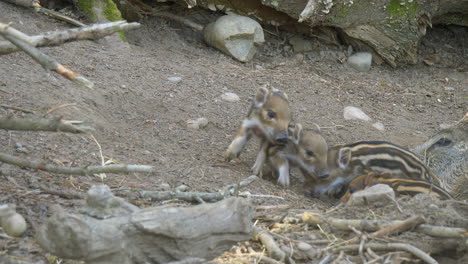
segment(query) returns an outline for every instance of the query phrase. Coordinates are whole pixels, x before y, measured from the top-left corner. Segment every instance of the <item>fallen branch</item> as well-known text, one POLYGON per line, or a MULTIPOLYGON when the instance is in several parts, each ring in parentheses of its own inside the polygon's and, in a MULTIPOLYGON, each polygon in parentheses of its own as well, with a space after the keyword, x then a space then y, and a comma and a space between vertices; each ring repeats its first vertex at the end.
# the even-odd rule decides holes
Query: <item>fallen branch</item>
MULTIPOLYGON (((318 225, 326 223, 335 229, 346 231, 352 231, 352 228, 363 231, 374 232, 389 226, 392 225, 398 225, 404 222, 400 220, 374 220, 352 219, 339 219, 330 217, 326 217, 318 214, 305 212, 302 217, 302 221, 307 224, 314 225, 318 225)), ((454 238, 464 237, 468 235, 468 231, 463 228, 450 227, 436 226, 424 224, 421 224, 414 229, 414 231, 435 237, 454 238)))
MULTIPOLYGON (((437 264, 438 262, 427 254, 421 250, 411 245, 402 243, 390 243, 386 244, 374 243, 369 243, 364 245, 365 249, 369 248, 373 250, 387 251, 396 250, 403 250, 409 252, 427 263, 433 264, 437 264)), ((360 244, 354 245, 347 245, 334 248, 333 252, 337 253, 341 251, 355 251, 359 250, 360 244)))
POLYGON ((76 73, 70 70, 56 61, 56 60, 42 52, 38 49, 28 44, 29 38, 23 36, 22 38, 20 34, 14 34, 20 32, 9 27, 10 26, 6 24, 0 23, 0 35, 1 35, 26 53, 30 56, 37 62, 42 65, 45 69, 57 72, 57 73, 81 86, 91 89, 93 88, 94 84, 90 81, 76 73))
MULTIPOLYGON (((98 39, 112 34, 119 31, 126 31, 140 27, 140 23, 128 23, 125 21, 112 22, 92 25, 79 28, 76 28, 58 31, 52 31, 41 34, 40 35, 30 36, 23 34, 27 40, 28 44, 35 47, 56 46, 69 42, 79 40, 89 40, 98 39)), ((19 48, 8 41, 0 41, 0 54, 8 54, 20 50, 19 48)))
POLYGON ((40 0, 5 0, 6 2, 10 2, 10 3, 25 7, 29 8, 32 7, 36 7, 40 6, 39 1, 40 0))
POLYGON ((34 111, 25 109, 23 108, 12 106, 4 104, 0 104, 0 107, 7 109, 12 109, 18 111, 20 111, 26 113, 34 113, 34 111))
POLYGON ((149 198, 154 201, 160 201, 171 200, 176 199, 189 202, 195 202, 193 201, 199 202, 201 198, 205 202, 214 202, 222 200, 228 197, 221 193, 197 192, 186 192, 156 191, 140 191, 139 193, 141 198, 149 198))
POLYGON ((38 7, 34 7, 34 10, 39 13, 41 13, 54 18, 79 27, 83 27, 87 25, 83 23, 64 15, 49 9, 39 6, 38 7))
POLYGON ((414 216, 395 224, 387 226, 375 232, 370 234, 371 237, 376 237, 387 236, 396 234, 409 230, 426 222, 424 218, 420 215, 416 216, 414 216))
POLYGON ((260 228, 256 228, 253 230, 253 234, 254 240, 260 241, 265 247, 268 252, 270 257, 276 260, 280 261, 284 261, 286 257, 286 253, 279 248, 279 247, 273 238, 268 232, 269 231, 258 229, 260 228))
POLYGON ((197 31, 203 31, 204 27, 204 26, 193 21, 184 17, 180 16, 167 12, 163 12, 157 11, 159 12, 152 12, 151 15, 164 18, 173 20, 178 22, 193 29, 197 31))
POLYGON ((61 119, 51 119, 39 117, 17 117, 10 116, 6 117, 0 117, 0 129, 10 130, 27 131, 49 131, 58 132, 81 133, 89 132, 95 129, 88 126, 80 125, 81 124, 75 125, 80 121, 69 121, 61 119))
POLYGON ((28 168, 38 170, 46 171, 54 173, 74 175, 83 175, 83 176, 96 174, 103 173, 129 173, 133 172, 144 173, 150 173, 154 171, 154 167, 147 165, 114 165, 98 166, 76 167, 69 167, 52 165, 41 162, 31 161, 19 158, 0 152, 0 161, 5 163, 15 165, 24 168, 28 168))

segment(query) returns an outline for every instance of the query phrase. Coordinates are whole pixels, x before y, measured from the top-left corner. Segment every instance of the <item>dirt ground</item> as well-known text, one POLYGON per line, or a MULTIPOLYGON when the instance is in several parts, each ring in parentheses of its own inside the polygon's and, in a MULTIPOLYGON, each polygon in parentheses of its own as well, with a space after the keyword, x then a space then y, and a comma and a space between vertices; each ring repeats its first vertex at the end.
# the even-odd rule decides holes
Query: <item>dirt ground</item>
MULTIPOLYGON (((267 41, 251 63, 239 63, 204 44, 200 35, 173 22, 151 17, 142 22, 142 27, 127 34, 129 44, 116 45, 113 40, 83 41, 40 49, 95 83, 94 91, 80 88, 58 75, 46 72, 27 55, 20 52, 0 56, 0 103, 32 110, 39 115, 85 121, 97 128, 93 135, 100 144, 105 159, 121 163, 154 165, 158 172, 147 175, 118 175, 108 174, 106 178, 62 175, 24 169, 0 163, 0 203, 15 203, 31 227, 20 240, 0 239, 0 251, 9 249, 8 254, 39 262, 45 254, 34 242, 34 229, 50 214, 49 207, 54 203, 71 209, 80 202, 41 192, 41 185, 85 192, 91 185, 104 183, 115 189, 117 194, 125 196, 128 190, 160 190, 162 182, 174 187, 185 184, 195 191, 216 191, 227 185, 235 183, 249 176, 259 143, 252 140, 239 159, 229 163, 224 162, 223 155, 247 111, 256 87, 266 84, 285 91, 289 97, 295 120, 310 128, 319 126, 330 145, 361 140, 386 140, 408 147, 413 147, 423 142, 443 126, 453 124, 468 111, 468 29, 459 27, 434 27, 421 42, 419 64, 395 69, 387 65, 373 66, 369 72, 358 72, 337 60, 345 55, 346 47, 329 46, 311 38, 316 50, 307 54, 291 54, 286 40, 289 34, 268 27, 267 41), (374 122, 346 121, 342 118, 344 106, 359 106, 374 122), (187 128, 187 120, 206 117, 209 126, 198 130, 187 128), (240 103, 223 102, 221 94, 232 91, 240 96, 240 103), (76 104, 48 114, 48 110, 64 104, 76 104), (385 125, 384 132, 373 128, 372 123, 379 121, 385 125), (170 82, 169 77, 182 77, 180 82, 170 82), (423 63, 424 58, 434 63, 431 67, 423 63)), ((22 158, 69 166, 99 165, 101 161, 98 146, 91 136, 60 133, 0 131, 0 151, 22 158)), ((292 187, 280 188, 273 179, 262 179, 245 188, 253 194, 275 194, 285 199, 255 199, 259 205, 288 204, 293 208, 323 210, 330 207, 330 202, 304 197, 303 177, 297 171, 293 171, 292 187)), ((65 24, 23 8, 0 2, 0 23, 12 22, 14 27, 28 34, 70 28, 65 24)), ((133 203, 140 206, 158 205, 142 199, 134 199, 133 203)), ((196 16, 201 23, 208 23, 215 15, 196 16)), ((457 218, 466 219, 468 212, 465 207, 457 218)), ((12 110, 0 109, 3 116, 12 110)))

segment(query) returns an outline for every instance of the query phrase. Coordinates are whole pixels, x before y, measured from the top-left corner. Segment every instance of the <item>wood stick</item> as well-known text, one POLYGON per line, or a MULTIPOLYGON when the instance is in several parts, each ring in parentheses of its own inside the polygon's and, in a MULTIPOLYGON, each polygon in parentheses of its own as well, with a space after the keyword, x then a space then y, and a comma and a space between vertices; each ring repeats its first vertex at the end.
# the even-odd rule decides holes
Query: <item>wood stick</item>
MULTIPOLYGON (((83 27, 57 31, 52 31, 33 36, 26 36, 25 41, 27 38, 29 44, 36 47, 57 46, 69 42, 79 40, 89 40, 98 39, 112 34, 119 31, 125 31, 137 28, 141 26, 139 23, 128 23, 125 21, 115 21, 117 22, 102 23, 83 27)), ((0 54, 6 54, 21 50, 21 49, 8 41, 0 41, 0 54)), ((15 30, 10 27, 6 30, 15 30)))
POLYGON ((414 216, 407 219, 399 223, 393 224, 385 227, 375 232, 370 234, 370 236, 376 237, 387 236, 397 234, 414 228, 415 227, 425 223, 426 222, 423 216, 419 215, 418 216, 414 216))
POLYGON ((54 173, 74 175, 83 175, 83 176, 96 174, 103 173, 128 173, 133 172, 146 173, 150 173, 154 171, 154 167, 147 165, 114 165, 98 166, 76 167, 69 167, 46 164, 43 162, 31 161, 15 157, 5 153, 0 152, 0 162, 2 162, 18 166, 24 168, 28 168, 38 170, 46 171, 54 173))
POLYGON ((8 109, 11 109, 19 111, 26 113, 34 113, 34 111, 25 109, 23 108, 12 106, 4 104, 0 104, 0 107, 8 109))
MULTIPOLYGON (((351 227, 364 231, 370 232, 374 232, 390 225, 395 225, 400 224, 404 221, 398 220, 374 220, 352 219, 340 219, 322 216, 323 215, 307 212, 302 215, 302 221, 307 224, 314 225, 326 223, 335 229, 347 231, 351 231, 351 227)), ((464 237, 468 235, 468 231, 463 228, 450 227, 436 226, 424 224, 421 224, 414 229, 414 231, 435 237, 454 238, 464 237)))
POLYGON ((71 106, 75 106, 78 104, 74 103, 69 103, 71 104, 64 104, 53 108, 48 110, 45 115, 49 114, 54 111, 59 110, 59 109, 71 106))
POLYGON ((139 193, 141 198, 149 198, 154 201, 161 201, 177 199, 189 202, 199 202, 199 198, 206 202, 214 202, 222 200, 227 198, 223 193, 219 193, 197 192, 182 192, 160 191, 140 191, 139 193))
MULTIPOLYGON (((390 243, 386 244, 378 243, 368 243, 364 245, 364 248, 369 248, 373 250, 387 251, 394 250, 403 250, 409 252, 427 263, 434 264, 438 264, 438 262, 426 253, 416 247, 408 244, 402 243, 390 243)), ((333 249, 333 252, 337 253, 341 251, 355 251, 359 250, 359 245, 358 244, 354 245, 347 245, 338 247, 333 249)))
POLYGON ((45 68, 45 69, 57 72, 57 73, 81 86, 91 89, 93 88, 94 84, 90 81, 60 64, 54 59, 42 52, 38 49, 28 44, 28 38, 25 39, 21 38, 17 38, 17 36, 10 35, 8 32, 9 25, 0 23, 0 33, 3 37, 11 42, 26 53, 45 68))
POLYGON ((273 238, 268 232, 268 231, 257 228, 254 228, 253 235, 254 239, 259 241, 264 245, 268 252, 270 257, 271 257, 276 260, 280 261, 284 261, 286 257, 286 254, 279 247, 273 238))
POLYGON ((27 131, 49 131, 58 132, 81 133, 89 132, 95 129, 91 127, 83 125, 76 125, 69 121, 61 119, 54 119, 39 117, 17 117, 10 116, 6 117, 0 117, 0 129, 10 130, 27 131))
POLYGON ((39 1, 40 0, 4 0, 4 1, 21 6, 29 8, 32 7, 36 7, 40 6, 39 1))
POLYGON ((204 27, 204 26, 193 21, 184 17, 180 16, 167 12, 163 12, 157 11, 159 12, 152 12, 151 15, 164 18, 173 20, 178 22, 193 29, 197 31, 203 31, 204 27))
POLYGON ((49 9, 42 7, 39 6, 34 8, 36 12, 44 14, 54 18, 79 27, 83 27, 87 25, 86 24, 59 13, 49 9))

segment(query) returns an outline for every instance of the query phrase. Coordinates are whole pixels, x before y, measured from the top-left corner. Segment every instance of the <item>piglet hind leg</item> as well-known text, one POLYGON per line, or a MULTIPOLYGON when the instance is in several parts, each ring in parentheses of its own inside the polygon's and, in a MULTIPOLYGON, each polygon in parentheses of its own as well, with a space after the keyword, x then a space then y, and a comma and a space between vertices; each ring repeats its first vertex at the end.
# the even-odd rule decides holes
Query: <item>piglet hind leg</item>
POLYGON ((256 160, 252 168, 253 174, 262 177, 262 171, 267 158, 268 145, 269 145, 268 141, 266 140, 262 140, 259 152, 258 152, 256 160))

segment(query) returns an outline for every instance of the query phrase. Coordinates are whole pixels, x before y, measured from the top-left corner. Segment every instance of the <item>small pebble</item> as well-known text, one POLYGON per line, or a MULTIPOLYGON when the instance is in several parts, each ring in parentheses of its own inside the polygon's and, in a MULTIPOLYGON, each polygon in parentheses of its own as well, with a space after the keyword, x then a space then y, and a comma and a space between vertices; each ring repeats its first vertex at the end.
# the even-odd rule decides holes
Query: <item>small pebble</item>
POLYGON ((453 87, 445 87, 445 90, 448 91, 453 91, 456 89, 453 87))
POLYGON ((183 79, 180 77, 170 77, 167 79, 171 82, 175 82, 174 83, 181 81, 183 79))
POLYGON ((18 237, 22 235, 25 231, 27 227, 26 221, 25 220, 23 216, 17 213, 14 214, 8 217, 2 218, 1 225, 6 234, 7 234, 14 237, 18 237))
POLYGON ((384 126, 381 122, 377 122, 372 125, 372 126, 378 130, 380 131, 384 131, 385 130, 384 126))
POLYGON ((187 127, 190 128, 195 129, 199 129, 207 126, 208 125, 208 121, 207 119, 202 117, 195 120, 188 120, 187 123, 187 127))
POLYGON ((234 93, 226 92, 228 93, 224 93, 221 97, 222 100, 229 102, 238 102, 240 99, 238 95, 234 93))
POLYGON ((171 190, 171 186, 167 183, 161 183, 163 184, 159 184, 161 185, 159 186, 162 191, 169 191, 171 190))
POLYGON ((372 54, 368 52, 358 52, 348 58, 347 63, 353 68, 357 70, 362 72, 369 71, 371 67, 372 59, 372 54))
POLYGON ((299 242, 297 245, 298 249, 302 251, 307 251, 313 248, 312 247, 311 245, 304 242, 299 242))
POLYGON ((17 148, 18 149, 23 147, 24 146, 20 143, 15 143, 15 148, 17 148))
POLYGON ((343 115, 345 120, 355 120, 355 119, 367 121, 371 121, 371 118, 365 114, 362 110, 356 107, 350 106, 348 106, 344 108, 344 112, 343 115))
POLYGON ((186 192, 190 190, 190 187, 186 185, 183 184, 179 186, 174 189, 176 193, 177 192, 186 192))

